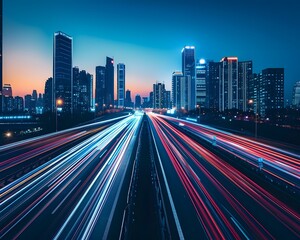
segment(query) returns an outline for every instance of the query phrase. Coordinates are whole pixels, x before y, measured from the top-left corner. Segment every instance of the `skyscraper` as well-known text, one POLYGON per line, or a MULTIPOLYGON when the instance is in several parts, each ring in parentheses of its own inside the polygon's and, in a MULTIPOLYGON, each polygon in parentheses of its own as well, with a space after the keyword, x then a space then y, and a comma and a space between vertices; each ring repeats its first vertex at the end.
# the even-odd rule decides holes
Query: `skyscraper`
POLYGON ((27 112, 31 113, 31 109, 32 111, 31 106, 31 102, 32 96, 30 94, 26 94, 28 95, 25 95, 24 100, 24 107, 25 109, 23 110, 29 111, 27 112))
POLYGON ((219 111, 219 103, 220 79, 220 75, 221 63, 219 62, 214 62, 212 61, 208 63, 207 75, 206 90, 206 99, 208 108, 213 109, 211 110, 219 111))
POLYGON ((197 62, 196 67, 196 104, 202 108, 206 106, 206 85, 207 69, 207 65, 205 60, 203 59, 201 59, 197 62))
POLYGON ((253 72, 252 71, 252 61, 240 61, 238 64, 238 109, 246 112, 248 104, 250 97, 249 99, 248 93, 249 83, 251 80, 253 72))
POLYGON ((123 108, 125 105, 125 64, 121 63, 120 62, 117 66, 117 94, 118 106, 119 108, 123 108))
POLYGON ((299 108, 300 108, 300 81, 299 81, 297 82, 296 82, 293 88, 293 93, 292 97, 293 97, 292 103, 294 107, 299 108))
POLYGON ((172 75, 172 105, 177 109, 183 109, 181 108, 187 109, 188 107, 187 93, 187 89, 186 85, 188 84, 187 81, 187 77, 183 76, 182 72, 178 71, 174 71, 172 75))
POLYGON ((93 89, 93 76, 85 71, 86 70, 83 70, 79 72, 79 81, 78 90, 79 94, 78 95, 79 97, 78 102, 77 111, 81 113, 91 111, 92 107, 93 89))
POLYGON ((18 112, 19 113, 24 111, 24 101, 22 97, 18 96, 17 95, 14 99, 14 111, 18 112))
POLYGON ((221 59, 220 79, 219 98, 219 110, 222 111, 229 109, 238 109, 238 101, 239 103, 238 94, 238 58, 236 57, 225 57, 221 59))
POLYGON ((59 31, 54 34, 53 60, 53 105, 52 109, 55 110, 56 100, 60 98, 63 102, 62 106, 60 106, 62 109, 62 113, 73 113, 72 100, 73 95, 72 76, 72 37, 71 37, 64 33, 59 31))
POLYGON ((248 95, 248 102, 249 110, 250 110, 254 111, 255 114, 259 112, 259 102, 260 92, 259 94, 261 79, 262 77, 260 72, 259 74, 253 73, 251 78, 249 80, 247 95, 248 95))
POLYGON ((125 107, 132 107, 131 92, 129 89, 127 90, 126 90, 125 105, 125 107))
POLYGON ((53 93, 52 95, 53 87, 52 88, 53 81, 53 77, 52 79, 51 77, 47 79, 45 83, 44 96, 44 112, 48 112, 52 110, 53 102, 53 93))
POLYGON ((142 106, 141 101, 141 97, 138 93, 135 98, 135 108, 141 108, 141 104, 142 106))
POLYGON ((268 68, 263 70, 262 71, 262 76, 260 86, 260 100, 259 104, 260 114, 263 116, 267 116, 265 115, 276 113, 276 111, 281 109, 284 108, 284 68, 268 68))
POLYGON ((73 67, 72 72, 73 84, 72 82, 73 86, 73 108, 74 112, 77 112, 78 108, 79 94, 80 90, 79 89, 79 69, 76 65, 76 67, 73 67))
POLYGON ((73 70, 73 108, 74 112, 79 113, 83 113, 88 112, 93 108, 92 103, 93 83, 93 79, 92 75, 88 73, 84 70, 80 71, 78 67, 74 67, 73 70))
POLYGON ((96 85, 95 98, 96 112, 98 112, 104 110, 105 106, 105 68, 104 66, 97 66, 96 69, 96 85))
POLYGON ((182 50, 182 71, 183 75, 187 78, 187 83, 185 87, 186 89, 185 91, 187 95, 187 110, 191 110, 195 109, 196 105, 196 93, 195 72, 195 47, 193 46, 185 46, 182 50))
POLYGON ((161 109, 166 107, 165 104, 165 84, 161 83, 155 83, 157 84, 153 84, 153 108, 156 109, 161 109))
POLYGON ((110 57, 106 57, 105 77, 105 104, 107 108, 112 108, 114 105, 114 60, 111 58, 110 57))
POLYGON ((164 105, 163 107, 167 109, 171 109, 172 108, 171 95, 171 91, 167 90, 165 90, 164 95, 164 105))

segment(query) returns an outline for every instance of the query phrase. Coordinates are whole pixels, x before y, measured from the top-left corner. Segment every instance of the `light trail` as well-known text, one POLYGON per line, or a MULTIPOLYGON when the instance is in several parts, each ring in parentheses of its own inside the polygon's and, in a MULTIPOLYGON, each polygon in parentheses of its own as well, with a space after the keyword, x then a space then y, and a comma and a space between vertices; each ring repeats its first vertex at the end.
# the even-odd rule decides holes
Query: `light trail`
MULTIPOLYGON (((119 169, 126 170, 131 152, 127 152, 129 148, 135 141, 134 135, 139 131, 142 117, 133 115, 125 118, 120 118, 120 121, 86 139, 86 140, 40 166, 15 181, 0 189, 0 238, 16 238, 28 236, 28 233, 34 230, 43 234, 47 234, 36 227, 39 221, 53 221, 54 224, 50 234, 57 233, 51 237, 60 238, 65 238, 65 236, 73 236, 87 237, 91 236, 104 208, 106 208, 106 202, 108 198, 119 197, 113 190, 117 185, 122 184, 120 176, 124 173, 119 169)), ((54 143, 58 145, 69 139, 62 137, 58 137, 58 141, 54 143)), ((73 139, 86 133, 82 132, 69 137, 73 139)), ((49 146, 45 144, 45 149, 42 147, 36 151, 45 151, 49 146)), ((96 128, 99 124, 92 124, 96 128)), ((21 145, 26 144, 22 141, 21 145)), ((110 212, 113 210, 108 207, 110 212)))
MULTIPOLYGON (((278 238, 285 230, 285 234, 299 238, 299 231, 300 215, 283 203, 241 172, 236 169, 219 157, 177 129, 183 128, 194 132, 197 134, 201 133, 205 138, 210 139, 216 132, 207 132, 185 121, 184 126, 179 126, 180 120, 170 120, 178 123, 176 128, 168 122, 169 118, 154 114, 148 114, 152 124, 152 129, 158 136, 164 150, 169 158, 164 160, 165 167, 172 167, 175 171, 197 214, 200 224, 204 230, 207 238, 219 239, 222 238, 239 238, 243 237, 250 238, 278 238), (270 226, 268 220, 276 224, 277 229, 270 226), (221 207, 226 205, 230 212, 221 207), (250 209, 254 209, 260 209, 256 212, 250 211, 250 209), (264 213, 262 217, 260 211, 264 213)), ((225 151, 235 149, 235 155, 239 153, 240 149, 250 149, 245 138, 242 145, 231 133, 227 141, 233 141, 222 148, 225 151)), ((279 155, 282 161, 292 162, 291 166, 295 167, 293 156, 288 155, 287 158, 280 150, 279 155)), ((218 141, 217 146, 219 147, 219 140, 225 142, 226 133, 222 132, 217 134, 218 141)), ((181 197, 176 192, 172 192, 172 196, 179 202, 181 197)), ((273 156, 275 150, 271 148, 267 148, 267 152, 272 151, 273 156)), ((265 155, 258 151, 264 157, 269 156, 268 161, 271 158, 269 153, 265 155)), ((182 217, 181 222, 188 220, 182 217)), ((252 147, 256 144, 251 141, 252 147)), ((259 144, 261 152, 263 147, 259 144)), ((182 206, 175 205, 177 209, 182 206)), ((174 176, 169 176, 169 178, 174 178, 174 176)))

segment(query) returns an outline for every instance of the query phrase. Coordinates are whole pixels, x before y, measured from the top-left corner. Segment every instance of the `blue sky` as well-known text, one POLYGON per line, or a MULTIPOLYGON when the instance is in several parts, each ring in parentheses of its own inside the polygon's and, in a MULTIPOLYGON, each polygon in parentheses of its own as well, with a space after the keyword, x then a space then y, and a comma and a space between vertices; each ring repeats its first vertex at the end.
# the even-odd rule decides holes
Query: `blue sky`
POLYGON ((73 50, 73 65, 86 70, 94 75, 96 65, 104 65, 106 56, 114 57, 116 64, 121 62, 126 64, 126 86, 135 94, 147 95, 156 81, 165 82, 167 88, 171 89, 171 76, 173 71, 181 68, 181 48, 186 45, 194 45, 196 49, 196 57, 210 59, 218 61, 225 56, 237 56, 241 60, 253 60, 254 71, 258 72, 267 67, 285 67, 285 96, 290 99, 293 84, 300 79, 300 74, 298 70, 298 63, 300 36, 300 1, 296 0, 275 1, 264 0, 241 1, 237 0, 219 1, 194 1, 190 0, 182 1, 149 0, 143 1, 129 0, 116 0, 106 1, 87 0, 83 1, 59 0, 44 1, 32 0, 4 0, 4 83, 12 83, 14 95, 23 95, 31 92, 34 88, 42 93, 45 80, 52 75, 52 56, 53 32, 60 30, 72 36, 74 41, 73 50))

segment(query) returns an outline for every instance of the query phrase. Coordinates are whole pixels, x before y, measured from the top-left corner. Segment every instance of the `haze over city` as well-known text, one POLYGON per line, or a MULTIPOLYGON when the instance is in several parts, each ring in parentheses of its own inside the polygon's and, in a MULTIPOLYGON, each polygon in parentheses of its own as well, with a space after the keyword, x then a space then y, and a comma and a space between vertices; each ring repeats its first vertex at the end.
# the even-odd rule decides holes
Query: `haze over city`
POLYGON ((300 34, 299 27, 300 17, 298 13, 299 1, 289 0, 284 2, 267 0, 263 1, 215 1, 211 3, 207 1, 98 1, 91 0, 85 1, 54 0, 48 2, 35 0, 21 1, 14 1, 4 1, 3 12, 3 58, 4 83, 11 83, 14 95, 24 96, 36 88, 38 92, 43 92, 45 80, 52 76, 53 63, 53 34, 57 31, 63 31, 73 37, 73 65, 86 70, 95 76, 95 66, 104 65, 106 56, 114 57, 116 63, 122 62, 126 64, 126 88, 131 89, 133 96, 137 94, 148 96, 153 84, 157 81, 165 83, 167 90, 171 88, 172 71, 181 69, 181 48, 186 45, 194 45, 196 49, 196 59, 203 58, 219 61, 223 56, 236 56, 241 60, 253 60, 253 72, 260 72, 263 68, 274 67, 285 67, 285 99, 291 100, 292 85, 299 80, 297 63, 300 52, 298 44, 300 40, 300 34))

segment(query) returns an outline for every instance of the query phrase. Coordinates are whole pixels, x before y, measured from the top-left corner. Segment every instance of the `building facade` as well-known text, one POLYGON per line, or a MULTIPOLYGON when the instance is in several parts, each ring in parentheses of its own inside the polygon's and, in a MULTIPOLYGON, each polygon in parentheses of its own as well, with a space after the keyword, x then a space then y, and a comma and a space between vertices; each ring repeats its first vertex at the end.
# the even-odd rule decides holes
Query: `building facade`
POLYGON ((184 76, 181 71, 174 71, 172 75, 172 105, 177 109, 188 109, 188 87, 187 89, 188 81, 188 77, 184 76))
POLYGON ((53 81, 53 77, 52 79, 51 77, 47 79, 45 83, 44 94, 44 112, 48 112, 52 110, 53 102, 53 97, 52 99, 53 93, 52 95, 53 87, 52 88, 53 81))
POLYGON ((121 63, 120 62, 117 66, 117 98, 118 104, 117 104, 119 108, 124 108, 125 106, 125 64, 121 63))
POLYGON ((220 87, 221 63, 219 62, 214 62, 212 61, 208 63, 207 73, 206 88, 206 101, 207 107, 213 110, 214 111, 219 111, 219 103, 220 99, 219 97, 220 87))
POLYGON ((260 95, 259 89, 260 91, 260 85, 262 76, 260 72, 259 74, 253 73, 252 76, 249 81, 248 88, 248 106, 249 110, 254 112, 256 115, 259 111, 259 107, 260 95))
POLYGON ((135 98, 135 108, 141 108, 142 104, 141 101, 141 97, 138 93, 135 98))
POLYGON ((79 71, 79 67, 74 67, 73 70, 73 106, 74 112, 78 113, 79 114, 90 112, 93 107, 93 76, 85 71, 86 70, 79 71))
MULTIPOLYGON (((157 84, 153 84, 153 107, 154 109, 158 109, 167 108, 167 101, 166 97, 169 97, 170 99, 170 92, 169 95, 166 93, 165 84, 161 83, 155 83, 157 84)), ((169 98, 169 102, 170 104, 170 100, 169 98)))
POLYGON ((192 110, 196 108, 196 95, 195 66, 195 47, 193 46, 185 46, 182 50, 182 72, 184 77, 186 77, 187 83, 185 86, 185 91, 187 95, 187 103, 186 110, 192 110))
POLYGON ((59 31, 54 34, 53 60, 53 101, 53 105, 52 109, 55 110, 56 106, 56 100, 61 99, 63 103, 61 107, 63 113, 73 113, 73 90, 72 81, 73 83, 72 74, 72 37, 71 37, 64 33, 59 31))
POLYGON ((104 103, 107 109, 108 108, 113 108, 114 106, 114 62, 113 58, 107 57, 106 58, 105 77, 105 90, 104 92, 105 96, 104 103))
POLYGON ((103 111, 105 107, 105 67, 103 66, 97 66, 96 69, 96 83, 95 100, 95 104, 96 112, 103 111))
POLYGON ((252 61, 240 61, 238 64, 238 109, 244 111, 244 112, 248 110, 249 109, 248 107, 249 99, 250 99, 248 95, 249 89, 249 84, 251 80, 253 72, 252 69, 252 61))
POLYGON ((238 101, 239 103, 238 94, 238 58, 236 57, 225 57, 221 59, 220 72, 219 93, 219 111, 224 111, 230 109, 238 109, 238 101))
POLYGON ((207 69, 207 65, 205 59, 201 59, 197 62, 196 67, 196 104, 197 106, 202 108, 206 107, 206 85, 207 69))
POLYGON ((271 115, 284 108, 284 68, 269 68, 262 70, 262 71, 259 89, 260 96, 259 97, 259 110, 260 115, 264 117, 271 114, 271 115))

